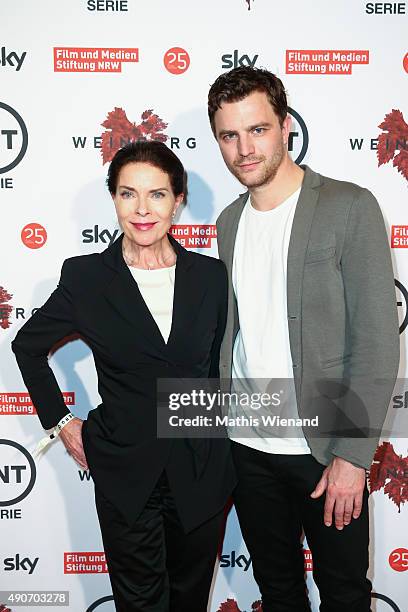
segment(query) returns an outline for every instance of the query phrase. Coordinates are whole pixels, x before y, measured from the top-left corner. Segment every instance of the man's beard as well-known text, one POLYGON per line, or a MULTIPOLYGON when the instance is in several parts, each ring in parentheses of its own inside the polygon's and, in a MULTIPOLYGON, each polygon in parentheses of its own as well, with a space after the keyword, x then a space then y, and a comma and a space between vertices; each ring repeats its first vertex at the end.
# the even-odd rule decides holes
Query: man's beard
POLYGON ((251 157, 235 160, 229 168, 235 177, 244 185, 249 188, 256 188, 267 184, 273 181, 281 164, 285 154, 284 146, 282 142, 270 158, 260 157, 251 157), (242 172, 238 166, 244 162, 246 163, 259 162, 259 167, 253 172, 249 173, 242 172))

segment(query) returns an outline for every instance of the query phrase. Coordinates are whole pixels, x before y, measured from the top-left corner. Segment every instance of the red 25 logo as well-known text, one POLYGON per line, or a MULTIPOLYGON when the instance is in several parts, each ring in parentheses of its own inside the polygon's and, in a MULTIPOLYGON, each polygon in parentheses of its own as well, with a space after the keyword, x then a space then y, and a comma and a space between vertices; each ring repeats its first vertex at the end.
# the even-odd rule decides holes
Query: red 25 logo
POLYGON ((189 67, 190 63, 190 59, 189 55, 186 50, 180 47, 173 47, 166 52, 163 59, 165 67, 170 73, 175 74, 181 74, 185 72, 189 67))
POLYGON ((403 572, 408 570, 408 549, 404 548, 398 548, 391 552, 389 559, 389 563, 392 569, 399 572, 403 572))
POLYGON ((21 232, 21 240, 28 248, 35 249, 41 248, 45 243, 47 239, 47 233, 45 228, 41 225, 37 223, 30 223, 23 228, 21 232))

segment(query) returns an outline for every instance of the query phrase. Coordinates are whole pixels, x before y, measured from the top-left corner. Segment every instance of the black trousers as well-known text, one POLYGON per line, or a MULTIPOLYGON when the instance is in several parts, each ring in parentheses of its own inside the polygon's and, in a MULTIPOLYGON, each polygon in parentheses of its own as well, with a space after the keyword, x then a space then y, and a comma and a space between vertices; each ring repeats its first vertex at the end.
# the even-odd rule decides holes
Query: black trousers
POLYGON ((281 455, 265 453, 237 443, 232 443, 234 459, 238 475, 238 485, 233 494, 238 517, 244 539, 252 559, 254 576, 261 592, 264 612, 305 612, 311 610, 307 595, 301 539, 303 529, 313 556, 313 576, 320 593, 320 612, 370 612, 371 584, 366 577, 368 566, 368 493, 365 489, 362 514, 339 532, 334 526, 326 527, 323 521, 324 495, 316 500, 309 498, 325 468, 310 455, 281 455))
POLYGON ((107 561, 112 589, 117 612, 206 612, 209 594, 224 516, 223 511, 187 534, 183 531, 166 477, 163 473, 139 518, 133 525, 129 526, 118 512, 99 491, 95 489, 95 499, 107 561))

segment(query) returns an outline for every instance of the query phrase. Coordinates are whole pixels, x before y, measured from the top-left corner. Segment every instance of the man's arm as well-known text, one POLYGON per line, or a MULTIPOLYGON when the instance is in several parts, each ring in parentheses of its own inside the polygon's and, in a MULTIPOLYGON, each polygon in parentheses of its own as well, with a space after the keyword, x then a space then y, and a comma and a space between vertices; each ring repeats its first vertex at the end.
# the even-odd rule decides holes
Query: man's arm
POLYGON ((394 279, 389 245, 383 218, 378 203, 372 194, 364 188, 350 210, 341 263, 349 334, 351 350, 348 385, 350 391, 344 397, 341 407, 343 414, 359 427, 366 429, 367 437, 350 438, 338 436, 331 450, 335 456, 341 457, 358 466, 369 469, 377 446, 398 372, 399 360, 399 330, 394 279))
POLYGON ((355 423, 357 428, 365 430, 366 437, 342 437, 340 432, 331 449, 334 457, 312 494, 315 499, 326 491, 325 524, 330 526, 334 512, 336 528, 341 529, 360 514, 365 483, 365 469, 369 469, 379 439, 398 371, 399 359, 399 335, 394 280, 388 240, 381 211, 373 195, 368 190, 362 190, 350 210, 341 264, 351 348, 351 357, 348 384, 349 389, 342 400, 341 411, 347 422, 355 423))

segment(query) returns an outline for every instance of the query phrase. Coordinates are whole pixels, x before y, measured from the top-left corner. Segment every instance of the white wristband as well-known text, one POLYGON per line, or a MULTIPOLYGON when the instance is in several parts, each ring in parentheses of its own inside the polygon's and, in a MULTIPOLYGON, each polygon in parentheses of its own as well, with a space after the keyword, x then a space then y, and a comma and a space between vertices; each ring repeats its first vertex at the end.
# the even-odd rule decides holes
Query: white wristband
POLYGON ((58 423, 55 429, 59 430, 58 431, 57 434, 58 436, 60 432, 67 423, 74 418, 74 415, 70 412, 62 418, 58 423))
POLYGON ((33 457, 35 458, 41 454, 48 446, 54 439, 58 437, 63 427, 74 418, 76 417, 70 412, 64 416, 52 430, 50 434, 40 440, 33 452, 33 457))

